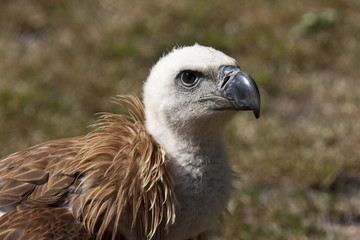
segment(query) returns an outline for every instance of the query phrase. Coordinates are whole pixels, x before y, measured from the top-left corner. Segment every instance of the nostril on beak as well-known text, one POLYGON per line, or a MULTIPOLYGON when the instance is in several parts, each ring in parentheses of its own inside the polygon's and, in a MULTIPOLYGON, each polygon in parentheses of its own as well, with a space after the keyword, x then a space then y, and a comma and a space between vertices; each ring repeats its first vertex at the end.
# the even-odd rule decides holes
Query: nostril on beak
POLYGON ((228 74, 224 79, 221 85, 221 88, 225 88, 224 87, 229 80, 230 80, 230 76, 228 74))

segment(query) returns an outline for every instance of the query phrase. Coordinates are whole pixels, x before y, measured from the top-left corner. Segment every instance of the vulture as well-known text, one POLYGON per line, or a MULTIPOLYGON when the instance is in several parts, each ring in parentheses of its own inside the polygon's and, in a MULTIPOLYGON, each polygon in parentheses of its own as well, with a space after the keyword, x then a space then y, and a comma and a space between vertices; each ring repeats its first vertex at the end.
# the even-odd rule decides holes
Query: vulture
POLYGON ((260 113, 260 97, 258 87, 252 78, 241 70, 234 59, 213 48, 196 44, 192 46, 176 47, 161 58, 152 68, 144 84, 142 100, 133 95, 117 96, 114 101, 125 110, 125 114, 104 113, 94 125, 94 130, 86 135, 63 139, 48 141, 10 155, 0 160, 0 239, 38 240, 47 239, 127 239, 167 239, 174 240, 206 238, 208 230, 212 228, 226 208, 230 193, 231 183, 231 170, 223 141, 222 134, 225 126, 237 110, 252 110, 257 119, 260 113))

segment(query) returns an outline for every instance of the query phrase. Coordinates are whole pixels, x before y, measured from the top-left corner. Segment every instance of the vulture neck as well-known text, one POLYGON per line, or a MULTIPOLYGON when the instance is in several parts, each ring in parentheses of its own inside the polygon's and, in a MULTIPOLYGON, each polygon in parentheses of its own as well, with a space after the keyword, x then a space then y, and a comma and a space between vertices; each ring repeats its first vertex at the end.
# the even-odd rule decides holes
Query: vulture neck
POLYGON ((170 125, 164 124, 160 127, 157 127, 154 131, 148 130, 156 142, 163 146, 171 160, 176 162, 181 161, 184 157, 185 153, 187 154, 199 156, 199 155, 206 156, 207 160, 211 160, 212 155, 222 151, 224 147, 222 135, 223 135, 224 125, 221 121, 214 119, 207 121, 200 121, 197 123, 192 122, 191 124, 178 124, 170 125))
POLYGON ((179 203, 176 208, 176 213, 175 224, 170 230, 170 239, 186 239, 194 236, 195 232, 204 231, 215 223, 226 206, 230 192, 230 169, 222 139, 223 126, 226 119, 221 118, 204 121, 197 123, 171 126, 164 124, 152 129, 148 129, 154 138, 165 150, 169 159, 169 164, 167 164, 175 182, 175 192, 179 203))

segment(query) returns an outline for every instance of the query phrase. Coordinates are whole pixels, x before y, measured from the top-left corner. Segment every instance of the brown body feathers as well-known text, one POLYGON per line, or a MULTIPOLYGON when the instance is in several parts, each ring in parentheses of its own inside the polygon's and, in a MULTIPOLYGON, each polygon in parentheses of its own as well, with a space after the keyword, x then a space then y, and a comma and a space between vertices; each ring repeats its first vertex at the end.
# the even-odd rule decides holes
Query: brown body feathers
MULTIPOLYGON (((32 239, 25 234, 37 234, 31 227, 43 228, 50 229, 48 233, 68 239, 75 234, 78 239, 90 239, 90 235, 97 239, 122 239, 130 234, 140 239, 161 239, 166 238, 167 229, 175 221, 175 197, 172 178, 166 166, 166 154, 163 148, 155 143, 145 129, 143 106, 138 98, 131 96, 117 98, 116 102, 128 110, 128 115, 104 114, 96 125, 96 130, 84 136, 47 142, 13 154, 0 160, 0 210, 7 212, 0 219, 0 238, 6 236, 10 239, 32 239), (30 225, 25 223, 34 219, 39 222, 30 225)), ((47 239, 39 234, 36 239, 47 239)), ((51 239, 63 239, 60 237, 55 237, 51 239)))

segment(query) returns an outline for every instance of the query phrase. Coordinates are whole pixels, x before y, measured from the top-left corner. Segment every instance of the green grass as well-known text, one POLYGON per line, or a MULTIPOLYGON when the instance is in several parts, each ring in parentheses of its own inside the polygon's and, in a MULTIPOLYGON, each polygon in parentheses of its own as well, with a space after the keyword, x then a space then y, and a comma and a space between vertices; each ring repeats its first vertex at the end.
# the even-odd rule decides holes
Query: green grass
POLYGON ((262 111, 260 120, 255 120, 250 113, 239 113, 227 128, 226 139, 234 169, 242 178, 234 184, 236 189, 228 207, 233 216, 225 216, 224 223, 216 228, 222 239, 356 239, 359 233, 360 193, 360 154, 356 146, 360 143, 360 81, 360 3, 356 0, 284 1, 233 1, 227 0, 173 1, 163 0, 155 2, 138 0, 134 1, 75 1, 16 0, 0 1, 0 157, 43 141, 86 133, 96 118, 95 112, 118 111, 109 99, 117 94, 132 93, 140 95, 142 86, 150 68, 163 53, 178 45, 198 43, 215 47, 236 58, 241 67, 259 83, 262 99, 262 111))

